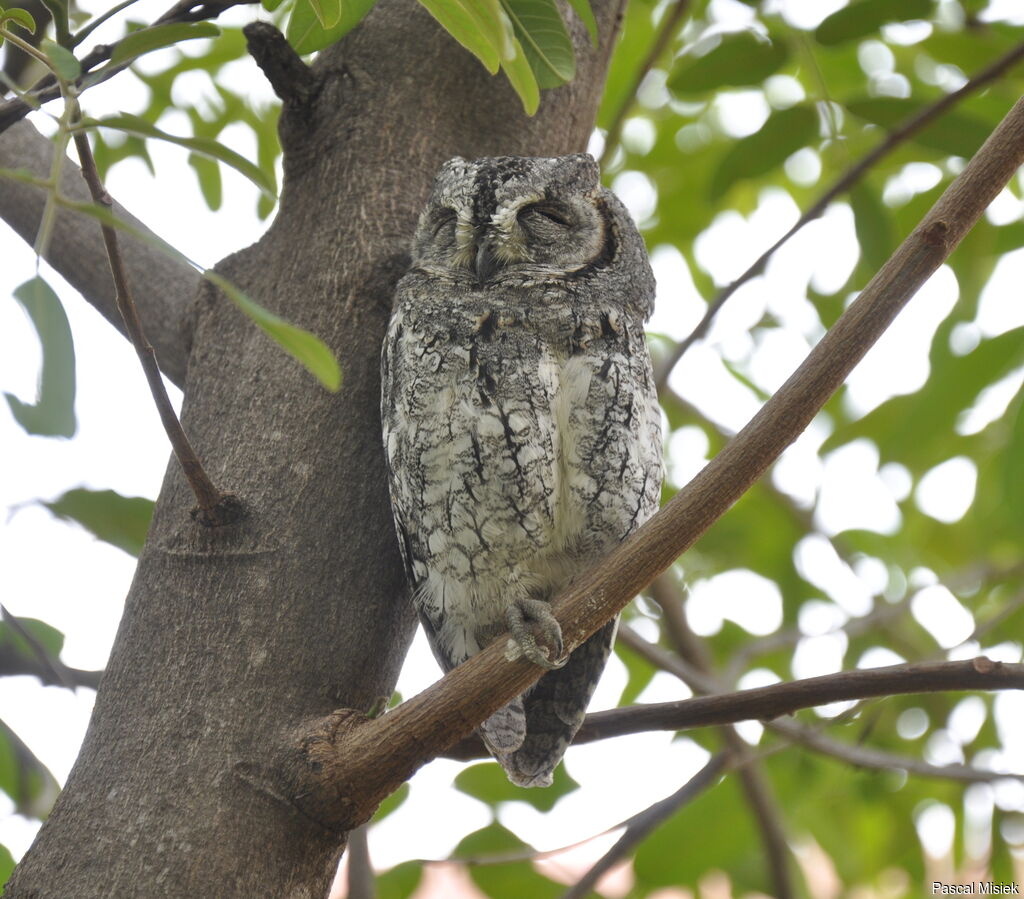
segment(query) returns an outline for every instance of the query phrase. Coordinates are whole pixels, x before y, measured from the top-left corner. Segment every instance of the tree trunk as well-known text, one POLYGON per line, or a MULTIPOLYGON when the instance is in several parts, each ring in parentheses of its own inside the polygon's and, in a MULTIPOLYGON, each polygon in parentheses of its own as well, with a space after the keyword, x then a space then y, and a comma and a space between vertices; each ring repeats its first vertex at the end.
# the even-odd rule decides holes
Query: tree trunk
POLYGON ((7 887, 9 897, 254 896, 325 897, 345 836, 301 815, 289 797, 280 768, 303 725, 341 707, 368 710, 390 694, 414 627, 391 521, 379 427, 379 348, 409 237, 438 165, 451 155, 553 155, 582 150, 591 130, 621 7, 617 0, 595 3, 601 38, 595 49, 569 14, 580 62, 574 83, 544 94, 538 116, 527 118, 503 77, 492 78, 412 0, 382 0, 361 27, 317 59, 309 102, 282 115, 285 181, 279 214, 263 240, 223 261, 218 270, 275 312, 323 337, 337 352, 345 373, 341 392, 331 396, 208 286, 200 289, 183 343, 190 345, 183 412, 185 427, 218 487, 238 494, 248 514, 240 523, 208 530, 191 520, 192 495, 171 461, 81 754, 52 814, 7 887))

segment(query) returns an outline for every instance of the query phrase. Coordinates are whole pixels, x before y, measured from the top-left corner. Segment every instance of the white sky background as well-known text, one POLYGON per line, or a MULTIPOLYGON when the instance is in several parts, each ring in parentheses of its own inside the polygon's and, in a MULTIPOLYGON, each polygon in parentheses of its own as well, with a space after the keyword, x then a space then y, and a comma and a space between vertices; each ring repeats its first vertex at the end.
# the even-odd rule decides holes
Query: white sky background
MULTIPOLYGON (((42 272, 62 297, 73 331, 77 356, 79 433, 70 441, 28 437, 0 403, 0 446, 6 475, 0 483, 0 562, 5 590, 0 600, 16 615, 42 618, 66 633, 63 661, 79 668, 104 666, 135 565, 133 558, 54 518, 35 503, 80 485, 155 498, 170 453, 131 346, 45 265, 42 272)), ((857 258, 851 212, 839 202, 776 255, 765 273, 737 294, 717 320, 708 343, 693 348, 673 375, 672 387, 727 429, 738 430, 758 408, 757 397, 728 375, 716 351, 734 360, 751 348, 750 326, 769 308, 785 327, 760 338, 748 372, 761 389, 772 391, 789 375, 821 332, 817 317, 803 293, 811 280, 820 291, 843 282, 857 258)), ((776 484, 808 505, 818 497, 817 522, 825 535, 856 526, 890 534, 900 525, 897 503, 912 490, 921 509, 941 521, 957 521, 973 499, 975 473, 969 460, 951 460, 914 486, 899 465, 878 469, 878 451, 862 440, 818 460, 816 450, 828 433, 828 422, 817 420, 773 471, 776 484)), ((598 833, 674 790, 706 760, 694 743, 655 732, 571 749, 566 759, 567 771, 584 786, 544 815, 519 802, 504 807, 500 820, 538 848, 553 848, 598 833), (603 788, 613 767, 620 782, 614 792, 603 788), (644 765, 621 765, 622 758, 644 758, 644 765)), ((255 240, 266 226, 255 217, 256 191, 244 178, 223 167, 224 205, 218 214, 206 208, 183 150, 150 141, 157 180, 135 159, 117 165, 107 183, 112 194, 184 253, 207 265, 255 240)), ((415 776, 410 800, 371 833, 371 854, 380 868, 408 858, 443 858, 463 835, 490 820, 485 806, 448 788, 459 764, 439 760, 415 776)), ((895 393, 915 390, 927 375, 928 342, 957 299, 956 277, 943 267, 851 377, 850 403, 862 413, 895 393)), ((807 636, 794 655, 794 677, 837 671, 844 643, 827 632, 867 610, 870 596, 884 587, 876 564, 850 571, 822 537, 808 537, 799 548, 801 571, 822 590, 822 602, 800 618, 807 636)), ((0 678, 0 714, 63 782, 74 760, 91 711, 93 692, 41 687, 34 678, 0 678)), ((36 272, 31 249, 0 223, 0 389, 32 401, 40 358, 35 333, 9 293, 36 272)), ((726 212, 698 240, 698 257, 717 282, 726 283, 792 223, 799 211, 783 191, 766 191, 750 218, 726 212)), ((698 633, 713 634, 727 617, 756 635, 773 631, 781 622, 781 600, 771 583, 738 569, 694 585, 688 614, 698 633)), ((651 247, 660 300, 650 329, 679 338, 687 334, 702 310, 682 256, 671 247, 651 247)), ((971 623, 961 605, 924 571, 916 573, 913 612, 944 648, 953 649, 970 633, 971 623)), ((1018 288, 1024 271, 1024 250, 1004 259, 983 296, 976 332, 989 336, 1024 323, 1018 288)), ((86 114, 142 111, 147 90, 127 72, 84 96, 86 114)), ((707 442, 697 428, 683 428, 669 442, 669 463, 677 480, 695 472, 706 462, 707 442)), ((439 677, 436 665, 419 634, 397 684, 409 696, 439 677)), ((613 185, 639 220, 649 213, 657 197, 646 178, 636 173, 617 176, 613 185)), ((0 796, 0 841, 20 858, 38 826, 10 813, 9 800, 0 796)), ((1024 720, 1020 702, 999 702, 1013 760, 994 758, 992 764, 1023 768, 1024 734, 1008 722, 1024 720)), ((271 101, 270 88, 247 61, 224 69, 224 84, 271 101)), ((1020 376, 978 403, 971 428, 978 429, 1003 410, 1020 383, 1020 376)), ((613 656, 592 708, 614 707, 627 678, 623 666, 613 656)), ((785 4, 794 23, 806 28, 841 4, 792 0, 785 4)), ((669 675, 658 674, 640 700, 683 699, 689 691, 669 675)), ((209 91, 207 76, 190 72, 175 84, 178 97, 194 97, 209 91)), ((750 12, 734 0, 714 0, 713 8, 731 29, 750 12)), ((241 125, 222 134, 222 141, 252 159, 256 147, 241 125)), ((738 92, 736 107, 723 104, 722 119, 741 130, 750 92, 738 92)), ((1001 222, 1021 216, 1020 204, 1005 194, 990 213, 1001 222)), ((143 0, 129 14, 150 21, 167 3, 143 0)), ((971 724, 949 733, 945 750, 954 760, 971 724)), ((166 130, 190 134, 182 114, 170 114, 159 123, 166 130)), ((1007 661, 1021 660, 1019 644, 984 650, 1007 661)), ((908 173, 893 189, 914 190, 920 171, 908 173)), ((627 139, 644 142, 644 123, 627 127, 627 139)), ((244 23, 253 11, 232 10, 223 21, 244 23)), ((944 824, 935 813, 921 823, 940 834, 944 824)), ((897 662, 891 655, 860 660, 867 665, 897 662)), ((803 177, 813 177, 815 160, 804 160, 803 177)), ((979 648, 970 644, 955 651, 969 657, 979 648)), ((96 40, 116 38, 116 27, 96 40)))

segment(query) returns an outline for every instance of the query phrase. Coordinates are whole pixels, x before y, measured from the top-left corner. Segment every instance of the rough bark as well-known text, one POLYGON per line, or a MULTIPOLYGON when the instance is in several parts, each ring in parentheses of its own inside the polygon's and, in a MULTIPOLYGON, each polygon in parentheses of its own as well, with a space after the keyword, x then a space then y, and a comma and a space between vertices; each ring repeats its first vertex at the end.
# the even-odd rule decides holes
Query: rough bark
MULTIPOLYGON (((199 275, 192 269, 148 243, 124 233, 121 240, 130 282, 137 287, 138 305, 163 373, 178 386, 183 385, 191 335, 188 318, 199 275)), ((46 260, 123 334, 126 330, 116 303, 115 292, 99 226, 92 217, 59 208, 46 260)), ((39 178, 48 179, 55 145, 36 131, 32 124, 22 120, 0 134, 0 168, 27 169, 39 178)), ((34 243, 47 197, 37 186, 0 178, 0 215, 27 243, 34 243)), ((61 194, 78 203, 92 202, 78 166, 67 159, 61 173, 61 194)), ((147 234, 150 230, 116 203, 113 212, 147 234)))
POLYGON ((192 497, 175 465, 170 465, 81 755, 51 816, 7 887, 10 897, 258 896, 323 897, 345 838, 306 819, 279 786, 279 763, 308 722, 341 707, 366 710, 391 691, 413 627, 388 507, 378 418, 379 347, 405 248, 435 168, 450 155, 561 154, 586 147, 620 10, 617 1, 596 3, 602 41, 594 50, 573 22, 580 65, 574 84, 545 94, 537 117, 528 120, 504 79, 490 77, 411 0, 382 0, 363 25, 316 61, 312 91, 299 90, 281 118, 286 178, 279 215, 261 242, 226 259, 218 269, 276 312, 323 337, 339 353, 346 379, 339 395, 328 394, 209 288, 201 288, 195 310, 183 408, 185 427, 220 488, 238 493, 249 514, 239 525, 204 530, 189 518, 192 497))

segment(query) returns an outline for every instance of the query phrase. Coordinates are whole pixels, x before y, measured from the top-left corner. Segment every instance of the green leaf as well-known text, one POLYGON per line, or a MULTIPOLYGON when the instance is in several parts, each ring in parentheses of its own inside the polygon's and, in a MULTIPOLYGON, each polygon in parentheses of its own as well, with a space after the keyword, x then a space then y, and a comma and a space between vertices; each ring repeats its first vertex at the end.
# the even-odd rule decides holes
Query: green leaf
POLYGON ((201 137, 181 137, 164 132, 138 116, 122 113, 100 119, 85 118, 81 121, 79 127, 88 128, 111 128, 138 136, 160 139, 187 148, 193 152, 215 159, 232 167, 248 178, 262 190, 274 197, 274 186, 263 170, 239 154, 213 139, 201 137))
POLYGON ((520 44, 518 40, 513 37, 513 54, 511 58, 502 60, 501 68, 520 98, 526 115, 532 115, 538 110, 540 97, 538 83, 520 44))
POLYGON ((46 55, 54 70, 64 81, 69 82, 75 81, 81 73, 81 67, 79 62, 72 52, 47 38, 43 38, 38 48, 46 55))
MULTIPOLYGON (((17 813, 30 818, 45 818, 58 794, 60 788, 52 774, 5 722, 0 721, 0 787, 14 801, 17 813)), ((0 864, 7 860, 0 858, 0 864)))
POLYGON ((13 872, 15 865, 13 857, 8 849, 4 846, 0 845, 0 883, 5 883, 10 877, 13 872))
POLYGON ((74 46, 70 32, 69 17, 69 0, 41 0, 42 4, 50 14, 53 21, 55 42, 64 47, 69 48, 74 46))
POLYGON ((420 0, 421 5, 436 19, 455 40, 477 57, 487 70, 493 74, 497 71, 502 58, 501 43, 495 44, 491 31, 480 29, 480 8, 467 0, 420 0))
POLYGON ((330 391, 337 392, 341 385, 341 370, 333 353, 319 338, 309 332, 290 324, 262 307, 234 285, 218 274, 208 271, 203 275, 224 292, 238 308, 269 336, 305 367, 330 391))
POLYGON ((932 10, 932 0, 859 0, 835 12, 824 19, 815 30, 814 37, 821 45, 832 46, 859 38, 875 32, 882 25, 891 22, 928 18, 932 10))
POLYGON ((0 25, 7 26, 10 22, 23 28, 32 34, 35 34, 37 29, 36 23, 33 17, 27 10, 19 8, 12 8, 0 10, 0 25))
POLYGON ((154 501, 140 497, 125 497, 111 490, 93 490, 85 488, 74 488, 56 499, 42 504, 59 518, 77 523, 93 534, 96 538, 117 547, 134 556, 138 556, 143 547, 154 508, 154 501))
POLYGON ((171 46, 186 40, 217 37, 221 29, 209 22, 197 22, 195 23, 179 23, 155 26, 131 33, 118 43, 111 58, 111 62, 116 64, 131 60, 149 52, 171 46))
POLYGON ((873 272, 880 269, 896 246, 891 219, 876 190, 863 182, 854 186, 850 192, 850 202, 855 218, 856 233, 862 256, 868 268, 873 272))
POLYGON ((324 49, 336 42, 358 24, 373 6, 376 0, 351 0, 340 5, 340 17, 331 28, 325 30, 309 2, 298 0, 291 13, 285 31, 287 39, 296 52, 303 55, 324 49))
MULTIPOLYGON (((302 364, 329 390, 335 392, 340 388, 342 375, 337 361, 330 349, 318 338, 309 332, 290 324, 262 307, 229 281, 213 271, 204 270, 201 275, 222 290, 236 306, 256 323, 259 327, 302 364)), ((185 255, 155 235, 118 218, 108 208, 90 203, 78 203, 64 199, 60 205, 95 218, 103 223, 125 231, 168 254, 172 258, 190 265, 195 265, 185 255)))
POLYGON ((219 166, 207 157, 196 154, 189 154, 188 162, 196 174, 204 200, 209 208, 214 211, 218 210, 222 203, 222 180, 219 166))
POLYGON ((574 11, 586 27, 592 43, 595 48, 598 44, 598 30, 596 21, 589 0, 569 0, 569 4, 574 11))
MULTIPOLYGON (((96 131, 94 135, 92 148, 94 157, 101 180, 105 181, 110 168, 119 161, 131 157, 137 158, 146 166, 150 173, 155 176, 155 168, 144 138, 132 136, 127 136, 113 144, 105 140, 100 132, 96 131)), ((216 168, 215 164, 211 163, 216 168)))
POLYGON ((621 706, 631 705, 651 681, 656 670, 649 661, 621 643, 617 642, 614 647, 614 652, 626 667, 628 674, 628 680, 618 703, 621 706))
POLYGON ((342 5, 340 0, 307 0, 320 24, 326 30, 335 26, 341 18, 342 10, 342 5))
MULTIPOLYGON (((553 899, 563 894, 564 889, 538 874, 528 859, 501 864, 469 865, 468 870, 473 880, 486 896, 493 897, 513 896, 534 899, 553 899)), ((499 856, 504 854, 528 851, 530 847, 501 825, 494 823, 470 834, 459 843, 453 854, 453 858, 473 858, 499 856)))
POLYGON ((784 65, 789 55, 789 48, 781 41, 772 41, 748 31, 724 36, 720 44, 703 56, 678 66, 668 80, 668 87, 677 94, 696 94, 728 86, 734 87, 759 84, 784 65))
POLYGON ((818 114, 811 106, 798 105, 790 108, 774 112, 757 132, 736 142, 725 152, 711 181, 710 194, 712 198, 720 198, 735 182, 765 174, 783 163, 790 155, 811 142, 817 133, 818 125, 818 114))
POLYGON ((515 35, 521 45, 540 88, 553 88, 572 80, 575 74, 575 57, 572 43, 554 0, 502 0, 502 6, 512 22, 515 35))
POLYGON ((35 404, 25 403, 10 393, 4 393, 12 414, 27 433, 41 436, 72 437, 76 430, 74 407, 76 387, 74 344, 69 324, 59 298, 42 277, 38 276, 17 287, 13 295, 29 316, 41 344, 42 361, 37 400, 35 404))
POLYGON ((285 0, 261 0, 261 5, 267 12, 272 12, 279 8, 285 0))
POLYGON ((494 762, 485 762, 467 768, 457 775, 454 782, 455 788, 487 804, 493 809, 501 802, 522 801, 543 812, 550 811, 561 797, 577 789, 579 785, 566 773, 564 765, 560 765, 555 769, 553 783, 547 789, 523 789, 512 784, 500 766, 494 762))
POLYGON ((57 658, 63 649, 65 637, 62 632, 42 620, 17 616, 17 628, 8 620, 0 620, 0 654, 13 652, 23 656, 36 655, 36 649, 27 641, 18 628, 28 634, 53 658, 57 658))
MULTIPOLYGON (((971 158, 988 136, 991 129, 985 122, 958 111, 949 111, 913 135, 912 140, 920 145, 944 153, 971 158)), ((926 106, 924 102, 908 98, 877 97, 873 98, 857 98, 844 101, 846 108, 855 115, 889 130, 894 129, 926 106)))
POLYGON ((1005 499, 1009 512, 1020 531, 1024 533, 1024 401, 1018 397, 1009 441, 1003 454, 1004 462, 1003 485, 1005 499))
MULTIPOLYGON (((696 887, 697 881, 710 869, 726 870, 734 881, 738 895, 742 889, 735 879, 749 880, 759 866, 758 854, 748 851, 757 839, 735 776, 730 776, 697 798, 663 823, 638 848, 634 862, 637 884, 643 895, 662 887, 696 887)), ((760 884, 763 892, 768 892, 768 883, 760 884)), ((746 892, 751 886, 744 882, 742 892, 746 892)))
POLYGON ((18 181, 22 183, 31 184, 46 189, 50 186, 44 179, 40 178, 28 169, 24 168, 13 169, 7 168, 0 168, 0 178, 18 181))
POLYGON ((422 877, 423 867, 418 861, 408 861, 375 876, 376 899, 407 899, 416 891, 422 877))
POLYGON ((922 473, 950 455, 950 435, 961 412, 972 404, 981 390, 1024 362, 1024 328, 1018 328, 981 342, 973 351, 963 356, 948 356, 948 348, 933 342, 930 378, 918 392, 893 397, 858 420, 836 430, 822 445, 821 452, 828 452, 859 437, 867 437, 878 445, 883 461, 900 461, 916 473, 922 473))
POLYGON ((403 783, 397 790, 384 799, 374 814, 371 822, 376 822, 381 820, 389 815, 397 809, 408 797, 410 790, 408 783, 403 783))
POLYGON ((77 202, 62 198, 59 205, 71 210, 91 217, 102 223, 118 229, 130 234, 139 240, 160 250, 170 257, 183 263, 198 268, 189 258, 154 233, 117 217, 109 208, 90 202, 77 202))

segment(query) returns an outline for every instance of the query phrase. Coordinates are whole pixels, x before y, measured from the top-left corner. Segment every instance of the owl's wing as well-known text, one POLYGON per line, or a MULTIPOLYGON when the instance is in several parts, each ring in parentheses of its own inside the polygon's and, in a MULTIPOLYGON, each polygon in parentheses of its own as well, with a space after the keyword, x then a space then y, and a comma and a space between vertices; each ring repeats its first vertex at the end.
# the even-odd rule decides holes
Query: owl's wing
MULTIPOLYGON (((402 475, 407 471, 406 460, 401 456, 402 446, 400 441, 392 439, 409 413, 408 398, 401 389, 402 359, 398 345, 402 334, 403 320, 401 305, 397 296, 395 310, 383 343, 381 359, 381 417, 389 477, 389 490, 396 533, 410 591, 413 597, 422 586, 425 568, 422 559, 418 556, 416 547, 422 544, 416 531, 415 519, 408 512, 407 505, 410 499, 409 486, 402 475)), ((419 617, 434 655, 445 670, 450 668, 439 651, 436 633, 430 620, 420 612, 419 617)))

